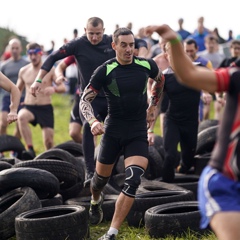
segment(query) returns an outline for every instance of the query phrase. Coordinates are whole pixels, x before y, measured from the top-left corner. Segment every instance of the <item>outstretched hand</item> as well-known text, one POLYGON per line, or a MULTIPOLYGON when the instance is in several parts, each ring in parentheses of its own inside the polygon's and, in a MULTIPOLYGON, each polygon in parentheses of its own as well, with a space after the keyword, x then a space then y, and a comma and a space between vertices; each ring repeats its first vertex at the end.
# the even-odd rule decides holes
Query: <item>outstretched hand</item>
POLYGON ((166 42, 177 38, 177 33, 167 25, 165 24, 161 25, 155 25, 147 26, 145 29, 145 33, 146 35, 150 35, 154 33, 154 32, 158 33, 161 37, 162 38, 162 42, 166 42))

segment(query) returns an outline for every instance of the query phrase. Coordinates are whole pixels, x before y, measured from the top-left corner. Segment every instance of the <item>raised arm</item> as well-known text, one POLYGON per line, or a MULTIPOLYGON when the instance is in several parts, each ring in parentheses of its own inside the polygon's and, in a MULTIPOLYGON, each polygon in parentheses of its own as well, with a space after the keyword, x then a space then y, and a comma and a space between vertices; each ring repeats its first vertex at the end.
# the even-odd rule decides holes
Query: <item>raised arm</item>
POLYGON ((68 66, 70 66, 70 65, 75 63, 75 57, 72 55, 64 59, 59 62, 55 69, 55 73, 57 78, 56 81, 56 82, 60 82, 67 81, 67 79, 64 74, 64 73, 68 66))
POLYGON ((149 26, 145 28, 146 33, 150 34, 156 32, 162 37, 165 42, 169 41, 171 46, 170 51, 171 59, 171 63, 177 76, 179 81, 180 81, 186 85, 195 89, 199 90, 203 89, 209 92, 213 92, 217 91, 217 76, 215 72, 208 69, 200 67, 193 65, 191 61, 185 53, 180 39, 176 32, 167 25, 161 25, 159 26, 149 26))
POLYGON ((38 93, 41 89, 41 86, 42 80, 45 76, 52 68, 55 62, 66 57, 71 55, 61 48, 60 49, 55 51, 48 56, 41 67, 41 68, 38 73, 35 80, 31 86, 30 88, 31 92, 32 95, 36 97, 37 91, 38 93))

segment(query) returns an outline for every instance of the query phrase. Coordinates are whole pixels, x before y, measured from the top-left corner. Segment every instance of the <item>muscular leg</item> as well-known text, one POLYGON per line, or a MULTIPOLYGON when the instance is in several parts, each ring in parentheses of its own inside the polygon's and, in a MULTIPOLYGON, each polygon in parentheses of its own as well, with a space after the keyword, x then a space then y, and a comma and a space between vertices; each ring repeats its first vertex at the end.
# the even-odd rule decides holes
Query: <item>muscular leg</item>
POLYGON ((240 218, 240 212, 219 212, 214 215, 210 223, 211 226, 216 235, 219 240, 224 240, 228 239, 235 240, 239 240, 240 238, 240 230, 239 226, 240 218))
POLYGON ((73 140, 74 141, 78 143, 82 143, 82 135, 81 131, 82 127, 79 123, 75 122, 70 122, 69 125, 69 134, 70 136, 73 140))
MULTIPOLYGON (((114 164, 103 164, 98 161, 96 163, 96 173, 100 176, 104 177, 106 178, 111 176, 109 175, 111 175, 114 164)), ((96 201, 99 199, 101 191, 96 191, 91 188, 90 190, 91 190, 92 195, 92 199, 96 201)))
POLYGON ((32 146, 33 144, 32 139, 32 135, 31 130, 29 125, 29 121, 30 122, 34 120, 34 116, 31 112, 26 109, 21 109, 18 114, 18 122, 20 133, 25 142, 27 146, 31 145, 32 146))
MULTIPOLYGON (((111 223, 111 227, 118 229, 119 229, 121 225, 125 219, 130 210, 135 199, 134 197, 130 197, 125 194, 121 192, 116 202, 115 206, 115 210, 113 218, 111 223)), ((135 156, 125 159, 125 168, 132 165, 136 165, 141 167, 145 170, 146 170, 148 163, 148 159, 144 157, 138 156, 135 156)))
POLYGON ((53 147, 54 145, 53 136, 54 138, 54 129, 48 127, 44 127, 43 129, 42 127, 42 132, 44 145, 46 150, 47 150, 53 147))

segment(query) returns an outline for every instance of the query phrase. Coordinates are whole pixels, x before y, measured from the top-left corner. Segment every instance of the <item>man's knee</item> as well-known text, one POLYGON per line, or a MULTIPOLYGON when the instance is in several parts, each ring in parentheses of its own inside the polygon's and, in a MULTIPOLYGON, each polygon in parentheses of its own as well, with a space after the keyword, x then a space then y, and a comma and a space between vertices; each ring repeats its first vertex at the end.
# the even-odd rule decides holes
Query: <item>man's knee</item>
POLYGON ((103 177, 99 175, 95 172, 91 180, 91 187, 93 191, 101 191, 107 183, 110 177, 103 177))
POLYGON ((81 135, 81 132, 79 132, 73 129, 70 129, 69 132, 70 137, 74 139, 80 136, 78 135, 81 135))
POLYGON ((126 174, 124 186, 122 192, 126 195, 130 197, 135 197, 136 193, 137 190, 141 182, 141 175, 142 177, 145 171, 142 167, 135 165, 131 165, 125 169, 125 174, 126 174))

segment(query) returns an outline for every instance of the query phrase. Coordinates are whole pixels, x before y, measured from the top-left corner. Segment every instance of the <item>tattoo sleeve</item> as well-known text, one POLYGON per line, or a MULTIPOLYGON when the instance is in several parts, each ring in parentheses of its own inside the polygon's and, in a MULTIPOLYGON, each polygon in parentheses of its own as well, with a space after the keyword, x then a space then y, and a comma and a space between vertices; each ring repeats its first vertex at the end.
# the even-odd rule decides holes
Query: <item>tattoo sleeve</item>
POLYGON ((96 119, 94 115, 93 109, 91 105, 91 103, 97 95, 97 92, 92 89, 91 86, 88 85, 85 89, 82 96, 80 100, 80 102, 79 106, 80 110, 85 118, 88 122, 91 122, 92 119, 96 119))
POLYGON ((150 104, 148 105, 152 106, 156 106, 158 103, 160 98, 163 91, 164 83, 165 83, 165 79, 164 75, 163 75, 161 70, 159 68, 159 72, 157 76, 153 79, 154 81, 151 88, 151 91, 150 104))

